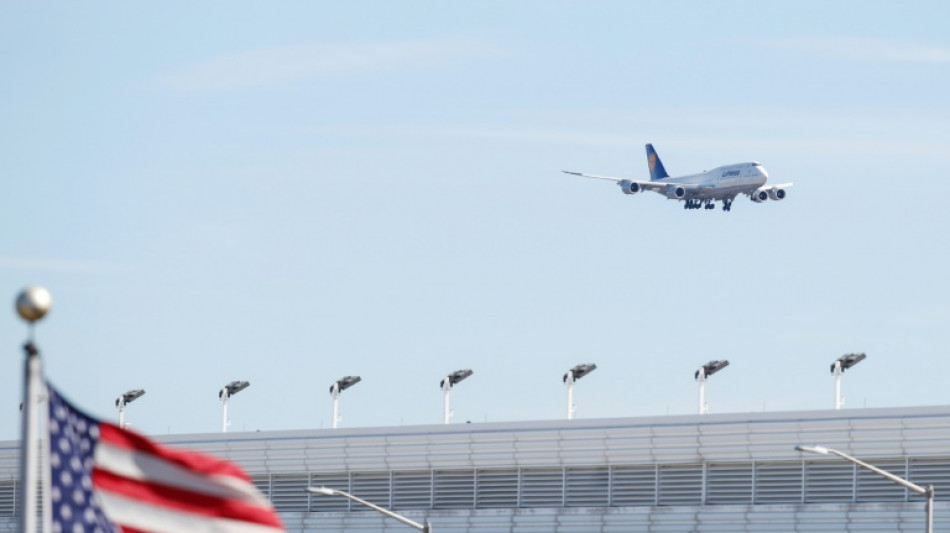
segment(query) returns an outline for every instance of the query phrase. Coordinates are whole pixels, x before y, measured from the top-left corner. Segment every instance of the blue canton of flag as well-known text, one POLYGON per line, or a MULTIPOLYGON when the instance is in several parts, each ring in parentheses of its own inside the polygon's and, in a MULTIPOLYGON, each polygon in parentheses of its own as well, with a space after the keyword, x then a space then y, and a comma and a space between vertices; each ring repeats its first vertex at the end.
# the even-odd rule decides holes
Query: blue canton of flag
POLYGON ((98 441, 99 423, 76 409, 60 397, 53 388, 49 386, 50 415, 49 419, 51 482, 50 492, 52 515, 52 533, 117 533, 116 528, 105 516, 93 490, 92 476, 95 448, 98 441))

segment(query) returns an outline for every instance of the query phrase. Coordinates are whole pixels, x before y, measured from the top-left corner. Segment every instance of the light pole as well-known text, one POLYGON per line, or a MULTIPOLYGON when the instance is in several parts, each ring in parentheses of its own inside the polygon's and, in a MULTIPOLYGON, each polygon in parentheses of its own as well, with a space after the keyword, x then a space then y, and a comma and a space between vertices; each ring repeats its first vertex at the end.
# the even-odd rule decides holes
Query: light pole
POLYGON ((124 393, 117 398, 115 404, 118 411, 118 424, 120 428, 124 429, 127 427, 124 420, 125 406, 144 395, 146 391, 143 389, 133 389, 124 393))
POLYGON ((567 420, 573 419, 576 408, 573 401, 573 387, 575 382, 588 374, 597 368, 596 364, 579 364, 570 369, 563 377, 563 381, 567 389, 567 420))
POLYGON ((838 450, 821 446, 807 446, 799 445, 794 448, 801 452, 826 455, 836 455, 857 465, 865 469, 875 473, 927 498, 925 507, 926 515, 926 533, 933 533, 933 512, 934 490, 933 485, 929 485, 925 488, 882 469, 869 464, 838 450))
POLYGON ((440 387, 443 392, 443 420, 444 424, 449 424, 449 421, 452 415, 450 408, 450 393, 454 385, 472 375, 473 371, 470 369, 463 369, 453 372, 441 380, 440 387))
POLYGON ((308 491, 315 494, 330 496, 340 496, 344 497, 368 507, 384 515, 416 529, 424 533, 432 533, 433 530, 431 525, 428 521, 424 524, 419 523, 406 517, 372 503, 362 499, 345 491, 324 487, 307 487, 308 491))
POLYGON ((834 377, 835 401, 835 409, 839 410, 844 403, 844 399, 841 395, 841 376, 844 371, 852 367, 866 358, 866 353, 849 353, 838 358, 831 366, 831 372, 834 377))
POLYGON ((706 414, 708 411, 708 405, 705 401, 705 386, 706 378, 729 365, 729 360, 713 360, 700 367, 695 373, 695 379, 699 382, 698 414, 706 414))
POLYGON ((336 429, 341 418, 339 414, 339 398, 342 391, 352 386, 361 381, 361 376, 346 376, 332 383, 330 389, 330 393, 333 399, 332 428, 336 429))
POLYGON ((226 433, 230 424, 230 420, 228 414, 228 407, 230 397, 239 392, 249 387, 250 383, 247 381, 232 381, 223 387, 219 392, 219 397, 222 403, 222 432, 226 433))

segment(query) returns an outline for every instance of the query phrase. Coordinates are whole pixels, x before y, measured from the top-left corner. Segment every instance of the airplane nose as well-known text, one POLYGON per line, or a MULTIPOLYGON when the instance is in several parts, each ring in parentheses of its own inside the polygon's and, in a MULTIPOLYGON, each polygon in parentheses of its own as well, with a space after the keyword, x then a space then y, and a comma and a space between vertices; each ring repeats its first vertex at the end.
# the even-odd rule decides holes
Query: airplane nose
POLYGON ((761 167, 760 165, 759 169, 761 176, 767 179, 769 177, 767 172, 764 167, 761 167))

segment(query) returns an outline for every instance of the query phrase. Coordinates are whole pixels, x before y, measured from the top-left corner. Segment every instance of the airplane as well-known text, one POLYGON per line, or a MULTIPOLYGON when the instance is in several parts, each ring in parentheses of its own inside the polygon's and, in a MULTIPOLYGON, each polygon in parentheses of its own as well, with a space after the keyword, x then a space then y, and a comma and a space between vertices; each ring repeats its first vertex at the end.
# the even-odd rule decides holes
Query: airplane
POLYGON ((615 181, 624 194, 634 194, 644 191, 653 191, 663 195, 670 199, 684 201, 684 209, 715 209, 715 201, 721 201, 723 211, 730 211, 734 198, 739 194, 747 194, 754 203, 762 203, 769 199, 777 201, 785 198, 792 183, 765 186, 769 174, 759 162, 740 163, 721 166, 702 173, 675 177, 670 177, 651 143, 646 145, 646 150, 650 177, 649 181, 609 177, 569 171, 561 171, 568 174, 591 178, 615 181))

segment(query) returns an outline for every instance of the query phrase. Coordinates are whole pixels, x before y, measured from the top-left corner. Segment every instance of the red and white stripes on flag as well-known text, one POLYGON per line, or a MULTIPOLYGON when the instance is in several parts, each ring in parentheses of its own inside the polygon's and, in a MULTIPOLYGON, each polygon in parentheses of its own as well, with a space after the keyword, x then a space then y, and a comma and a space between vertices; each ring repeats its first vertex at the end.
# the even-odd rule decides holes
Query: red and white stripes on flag
POLYGON ((244 472, 234 464, 208 455, 161 446, 135 433, 92 418, 71 405, 49 385, 50 409, 49 424, 53 533, 188 533, 276 533, 284 530, 270 502, 259 492, 244 472))

